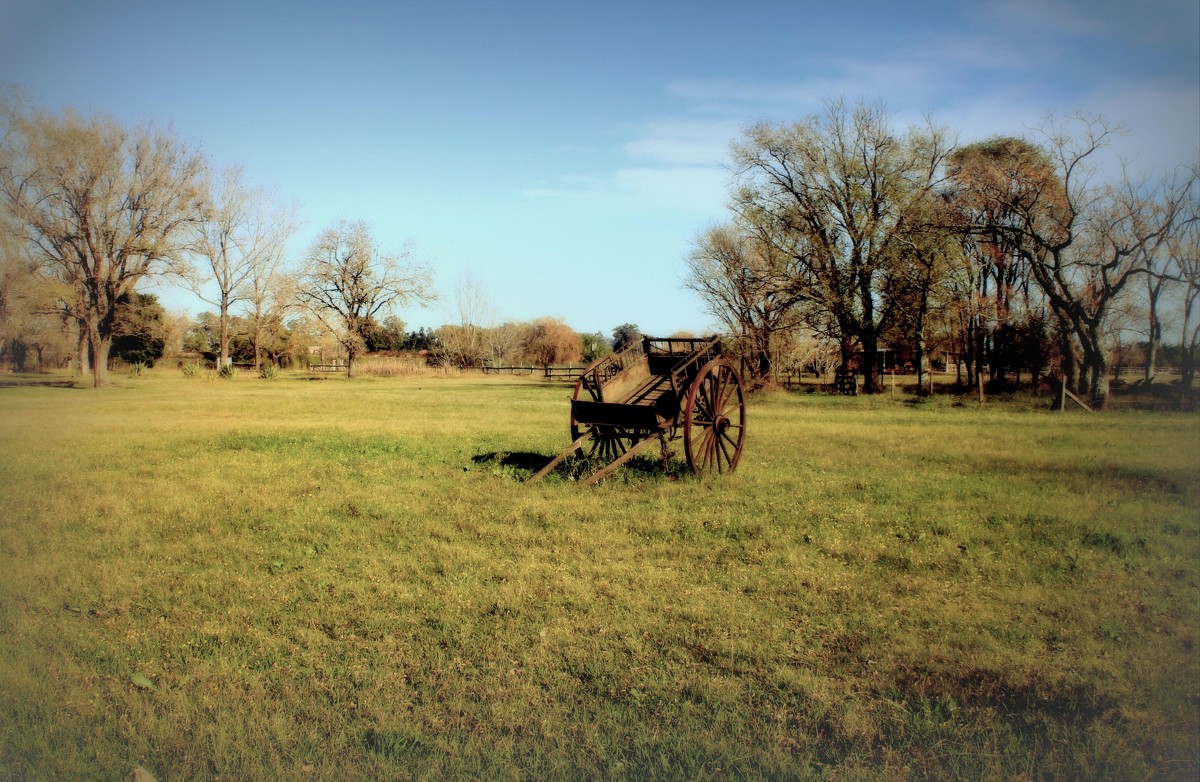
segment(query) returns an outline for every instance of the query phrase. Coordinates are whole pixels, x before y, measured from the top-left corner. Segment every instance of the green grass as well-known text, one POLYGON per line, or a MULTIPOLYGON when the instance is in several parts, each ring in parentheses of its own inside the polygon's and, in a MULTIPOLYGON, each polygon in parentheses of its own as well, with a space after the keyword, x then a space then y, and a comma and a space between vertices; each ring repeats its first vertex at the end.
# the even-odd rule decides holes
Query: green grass
POLYGON ((1194 779, 1200 769, 1200 419, 1194 415, 1050 413, 1029 402, 985 405, 776 393, 752 399, 746 448, 738 474, 704 481, 645 462, 592 489, 560 477, 525 485, 532 453, 548 457, 566 445, 569 389, 539 381, 444 377, 208 380, 152 371, 102 392, 60 387, 0 387, 0 779, 116 779, 142 764, 161 781, 207 779, 1194 779))

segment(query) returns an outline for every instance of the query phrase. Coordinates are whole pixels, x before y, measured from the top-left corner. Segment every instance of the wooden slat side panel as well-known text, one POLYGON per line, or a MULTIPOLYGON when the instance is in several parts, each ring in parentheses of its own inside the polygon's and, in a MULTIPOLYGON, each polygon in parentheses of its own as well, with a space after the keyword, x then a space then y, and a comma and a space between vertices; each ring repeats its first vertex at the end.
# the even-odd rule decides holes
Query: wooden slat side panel
POLYGON ((574 420, 582 424, 593 425, 608 425, 652 431, 659 429, 659 421, 654 408, 649 406, 591 402, 587 400, 572 400, 572 411, 574 420))

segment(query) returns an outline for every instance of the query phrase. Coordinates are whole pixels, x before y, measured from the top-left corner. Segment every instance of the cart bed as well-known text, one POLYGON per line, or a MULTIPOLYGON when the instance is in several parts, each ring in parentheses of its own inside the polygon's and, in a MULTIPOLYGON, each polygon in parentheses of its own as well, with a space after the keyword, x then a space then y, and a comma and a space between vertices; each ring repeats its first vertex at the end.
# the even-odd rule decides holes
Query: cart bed
POLYGON ((744 432, 745 411, 740 379, 731 364, 722 357, 718 338, 657 339, 645 337, 642 344, 596 360, 578 377, 571 403, 571 445, 530 478, 537 481, 573 454, 602 460, 604 466, 583 481, 584 486, 594 484, 658 441, 666 458, 666 444, 682 432, 687 462, 695 474, 731 471, 736 468, 744 432))
POLYGON ((673 426, 683 403, 683 396, 692 375, 705 363, 721 353, 719 343, 713 339, 656 339, 646 337, 643 342, 643 360, 627 366, 618 373, 598 385, 597 399, 573 399, 572 416, 577 423, 591 425, 604 425, 651 431, 663 431, 673 426))

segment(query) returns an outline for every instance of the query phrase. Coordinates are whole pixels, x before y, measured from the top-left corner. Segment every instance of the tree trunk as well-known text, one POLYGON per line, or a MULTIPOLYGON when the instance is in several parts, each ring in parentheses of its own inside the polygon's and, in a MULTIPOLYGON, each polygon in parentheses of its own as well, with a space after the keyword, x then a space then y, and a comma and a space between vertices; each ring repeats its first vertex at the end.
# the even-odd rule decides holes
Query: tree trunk
POLYGON ((10 341, 10 352, 12 365, 17 372, 24 373, 26 370, 25 364, 27 352, 27 345, 18 339, 10 341))
POLYGON ((1162 338, 1162 324, 1157 315, 1158 307, 1158 302, 1164 282, 1163 278, 1149 273, 1147 277, 1148 309, 1148 321, 1149 329, 1144 378, 1148 385, 1156 375, 1158 354, 1162 338))
POLYGON ((976 351, 975 319, 972 315, 967 320, 962 346, 963 352, 960 358, 959 379, 959 385, 968 388, 974 386, 975 359, 976 351), (965 366, 965 379, 962 375, 962 371, 965 366))
POLYGON ((988 361, 989 371, 989 379, 995 388, 1006 388, 1008 365, 1007 358, 1009 350, 1009 344, 1008 335, 1004 329, 998 326, 991 334, 991 348, 988 361))
POLYGON ((1106 404, 1110 386, 1109 377, 1109 369, 1107 357, 1102 347, 1097 349, 1092 339, 1081 340, 1083 353, 1080 383, 1077 395, 1089 399, 1091 405, 1094 410, 1102 410, 1106 404))
POLYGON ((1060 343, 1062 379, 1067 388, 1078 392, 1080 377, 1079 364, 1076 356, 1071 332, 1065 323, 1060 322, 1060 343))
POLYGON ((228 311, 226 306, 222 305, 220 313, 219 324, 220 322, 218 369, 225 367, 229 364, 228 346, 229 342, 229 324, 228 311))
MULTIPOLYGON (((853 342, 850 338, 843 336, 839 341, 839 350, 842 370, 849 370, 853 362, 854 352, 854 347, 853 342)), ((847 333, 843 328, 843 334, 847 333)))
POLYGON ((1086 376, 1087 386, 1080 389, 1080 396, 1086 394, 1095 410, 1103 410, 1107 402, 1110 388, 1109 363, 1099 324, 1101 318, 1097 317, 1096 322, 1086 324, 1077 333, 1083 353, 1083 366, 1086 376))
POLYGON ((882 392, 883 388, 881 372, 878 363, 878 335, 869 330, 861 336, 864 358, 864 365, 862 373, 864 377, 864 394, 873 394, 882 392))
POLYGON ((1195 374, 1197 354, 1197 349, 1200 345, 1200 324, 1189 334, 1189 329, 1195 298, 1188 296, 1185 301, 1180 343, 1180 362, 1181 380, 1180 384, 1181 402, 1185 392, 1191 389, 1195 374))
POLYGON ((924 397, 932 395, 931 370, 926 339, 924 331, 924 326, 928 309, 928 293, 923 293, 918 307, 914 334, 915 338, 918 396, 924 397))
POLYGON ((974 354, 973 370, 971 373, 972 378, 971 383, 976 386, 982 389, 984 381, 985 361, 984 336, 981 330, 977 337, 974 354))
POLYGON ((757 375, 764 383, 770 380, 772 368, 770 352, 766 349, 759 349, 757 359, 757 375))
POLYGON ((256 374, 261 371, 261 352, 262 328, 257 324, 260 322, 256 317, 256 324, 254 328, 252 337, 253 341, 254 363, 253 369, 256 374))
POLYGON ((1110 380, 1107 359, 1101 350, 1097 357, 1093 359, 1091 397, 1092 406, 1094 410, 1105 410, 1108 401, 1110 390, 1110 380))
POLYGON ((1152 306, 1150 317, 1150 330, 1147 348, 1144 376, 1146 384, 1150 383, 1156 376, 1158 352, 1162 336, 1162 327, 1152 306))
POLYGON ((85 376, 91 373, 91 365, 89 360, 90 354, 90 345, 86 328, 81 323, 78 327, 78 335, 76 349, 76 358, 78 375, 85 376))
POLYGON ((1087 399, 1090 403, 1094 403, 1093 396, 1096 386, 1094 368, 1085 355, 1081 365, 1079 386, 1075 391, 1076 395, 1082 399, 1087 399))
POLYGON ((94 324, 88 327, 88 341, 91 352, 92 364, 93 387, 97 389, 105 388, 109 385, 108 370, 108 363, 112 340, 111 336, 102 336, 94 324))
POLYGON ((930 396, 932 392, 931 370, 926 341, 923 331, 919 331, 915 342, 917 366, 918 395, 923 397, 930 396))

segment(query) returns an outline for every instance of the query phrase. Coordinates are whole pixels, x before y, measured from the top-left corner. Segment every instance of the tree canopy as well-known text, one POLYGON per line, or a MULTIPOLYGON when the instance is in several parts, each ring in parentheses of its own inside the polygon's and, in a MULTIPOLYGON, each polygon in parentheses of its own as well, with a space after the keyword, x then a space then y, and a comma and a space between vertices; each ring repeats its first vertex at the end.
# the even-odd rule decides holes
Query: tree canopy
POLYGON ((77 322, 82 339, 90 348, 95 387, 106 386, 109 357, 120 299, 147 276, 182 272, 189 227, 200 218, 202 197, 201 180, 205 165, 201 156, 168 132, 151 127, 127 129, 108 116, 98 115, 88 119, 69 111, 59 117, 40 111, 17 112, 10 107, 4 119, 9 130, 0 143, 0 195, 33 258, 48 275, 65 283, 67 292, 59 302, 62 311, 77 322))
POLYGON ((852 361, 855 343, 862 352, 866 391, 881 389, 876 357, 882 336, 895 313, 896 301, 887 287, 889 266, 908 258, 902 249, 908 233, 915 230, 914 215, 937 185, 950 144, 945 132, 933 127, 914 129, 901 136, 892 131, 888 115, 881 105, 848 106, 841 101, 828 104, 824 113, 790 124, 758 124, 733 146, 732 156, 737 176, 732 197, 734 213, 758 244, 757 256, 790 280, 774 296, 814 307, 835 330, 846 366, 852 361))
POLYGON ((1172 240, 1196 215, 1197 168, 1183 169, 1155 184, 1134 183, 1127 176, 1097 183, 1091 161, 1117 131, 1097 118, 1077 117, 1065 122, 1050 120, 1031 139, 997 138, 957 148, 950 133, 929 123, 897 134, 881 105, 848 106, 840 101, 828 104, 824 113, 791 123, 752 126, 732 147, 731 220, 701 233, 689 258, 686 283, 740 343, 751 365, 764 377, 796 329, 826 335, 839 343, 843 368, 857 363, 867 392, 880 390, 881 356, 904 346, 924 382, 933 334, 942 333, 943 353, 964 359, 982 389, 984 369, 1002 383, 1011 368, 1040 373, 1049 360, 1046 333, 1052 326, 1058 334, 1058 362, 1064 375, 1103 408, 1108 394, 1108 345, 1115 327, 1114 314, 1135 280, 1153 279, 1165 286, 1174 278, 1162 271, 1172 240))
POLYGON ((433 297, 430 273, 422 266, 404 263, 404 256, 384 253, 378 247, 366 223, 342 221, 322 232, 307 251, 297 291, 298 300, 336 335, 347 353, 347 374, 353 377, 354 359, 366 349, 364 329, 395 304, 428 301, 433 297))

